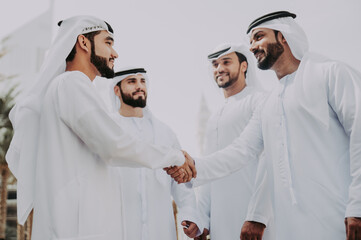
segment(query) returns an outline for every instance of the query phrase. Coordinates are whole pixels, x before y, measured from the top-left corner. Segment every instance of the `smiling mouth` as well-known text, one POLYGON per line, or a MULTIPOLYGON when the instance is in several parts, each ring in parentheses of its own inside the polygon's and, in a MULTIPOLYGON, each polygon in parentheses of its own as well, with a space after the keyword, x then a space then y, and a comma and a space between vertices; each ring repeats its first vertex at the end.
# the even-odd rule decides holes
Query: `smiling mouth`
POLYGON ((217 82, 219 80, 223 80, 224 76, 225 77, 230 75, 227 73, 224 74, 216 76, 217 82))
POLYGON ((135 96, 139 96, 140 95, 144 96, 146 94, 143 92, 134 92, 133 95, 135 96))
POLYGON ((257 51, 254 55, 258 62, 261 60, 262 56, 264 56, 264 52, 263 51, 261 52, 262 51, 257 51))

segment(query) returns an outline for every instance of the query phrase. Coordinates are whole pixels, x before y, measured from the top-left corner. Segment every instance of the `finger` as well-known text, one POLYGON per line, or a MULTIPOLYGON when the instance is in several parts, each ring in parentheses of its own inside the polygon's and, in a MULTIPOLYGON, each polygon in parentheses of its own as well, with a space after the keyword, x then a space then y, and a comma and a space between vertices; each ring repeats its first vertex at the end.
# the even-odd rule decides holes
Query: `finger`
POLYGON ((176 177, 174 177, 174 180, 179 183, 182 183, 183 181, 183 179, 184 175, 180 175, 176 177))
POLYGON ((186 176, 185 180, 188 182, 192 179, 192 172, 190 168, 189 167, 188 165, 186 168, 185 166, 186 176))
POLYGON ((187 154, 189 160, 189 164, 188 164, 192 172, 193 178, 196 178, 197 173, 194 160, 187 154))
POLYGON ((188 229, 190 232, 195 232, 193 231, 198 230, 197 225, 194 223, 190 223, 188 229))
POLYGON ((185 172, 186 171, 182 168, 179 168, 179 169, 171 174, 170 174, 172 178, 175 178, 181 175, 184 176, 185 172))
POLYGON ((176 166, 174 167, 172 167, 167 170, 167 174, 170 175, 174 174, 176 172, 181 168, 176 166))
POLYGON ((348 240, 355 240, 355 229, 349 226, 348 234, 347 239, 348 240))
POLYGON ((344 223, 345 223, 346 235, 346 240, 348 237, 348 229, 347 218, 345 218, 344 223))

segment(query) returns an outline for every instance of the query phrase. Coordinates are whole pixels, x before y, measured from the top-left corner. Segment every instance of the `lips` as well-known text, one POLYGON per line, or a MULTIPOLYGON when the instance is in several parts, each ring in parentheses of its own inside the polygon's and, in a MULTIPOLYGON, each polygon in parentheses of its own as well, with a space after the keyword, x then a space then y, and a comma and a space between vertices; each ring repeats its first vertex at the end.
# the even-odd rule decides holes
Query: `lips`
POLYGON ((137 91, 139 92, 135 92, 131 95, 138 96, 143 95, 144 97, 145 93, 142 91, 137 91))
POLYGON ((230 75, 227 73, 222 73, 224 74, 217 75, 216 78, 218 80, 223 80, 224 76, 225 77, 230 75))

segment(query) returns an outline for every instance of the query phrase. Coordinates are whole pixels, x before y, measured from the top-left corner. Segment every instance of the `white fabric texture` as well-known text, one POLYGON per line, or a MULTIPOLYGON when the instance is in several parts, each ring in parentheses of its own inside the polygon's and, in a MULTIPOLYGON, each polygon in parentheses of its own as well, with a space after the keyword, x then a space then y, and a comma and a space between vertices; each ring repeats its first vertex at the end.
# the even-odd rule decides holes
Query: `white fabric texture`
MULTIPOLYGON (((217 240, 226 239, 238 239, 240 234, 243 223, 246 218, 248 205, 252 195, 258 163, 258 161, 254 161, 249 163, 246 167, 233 173, 233 174, 200 187, 198 196, 199 200, 199 207, 202 212, 202 216, 206 218, 205 222, 206 228, 210 230, 211 239, 217 240)), ((226 99, 222 107, 217 110, 210 118, 207 124, 205 136, 205 154, 210 154, 226 147, 234 141, 241 133, 246 126, 256 108, 264 100, 264 94, 255 90, 254 88, 248 86, 240 92, 226 99)), ((268 210, 267 214, 259 216, 259 221, 267 225, 265 235, 263 239, 267 240, 272 239, 272 230, 270 226, 272 219, 272 211, 268 210)), ((264 196, 258 201, 265 201, 264 196)))
POLYGON ((18 193, 17 204, 17 208, 18 220, 20 224, 24 223, 33 206, 35 173, 38 144, 39 131, 40 131, 39 120, 46 90, 51 82, 56 76, 65 71, 65 60, 75 43, 78 35, 99 30, 108 30, 106 23, 100 19, 90 16, 77 16, 63 21, 60 27, 56 38, 48 52, 46 59, 34 84, 27 93, 23 95, 24 97, 18 101, 10 113, 10 119, 14 128, 14 136, 8 151, 6 158, 10 169, 17 179, 17 189, 18 193))
MULTIPOLYGON (((262 150, 263 144, 266 157, 266 172, 272 185, 276 232, 276 239, 284 240, 293 239, 343 239, 345 236, 344 217, 361 217, 361 148, 361 74, 343 63, 334 61, 309 53, 307 57, 303 58, 298 71, 281 79, 265 103, 264 107, 258 109, 241 135, 228 147, 221 151, 197 160, 198 175, 193 183, 197 185, 229 174, 244 166, 262 150), (312 115, 304 105, 302 99, 296 97, 299 90, 299 82, 304 83, 308 81, 314 84, 304 84, 304 91, 316 91, 307 101, 315 103, 321 101, 327 101, 321 105, 327 108, 323 111, 328 113, 328 123, 327 127, 319 120, 318 116, 312 115), (322 96, 326 95, 326 100, 322 96)), ((250 206, 251 211, 247 218, 252 220, 253 216, 258 214, 257 202, 250 206)))
MULTIPOLYGON (((167 175, 165 171, 161 169, 153 170, 142 168, 129 168, 121 167, 116 169, 116 174, 118 178, 122 194, 123 218, 125 233, 125 239, 144 240, 169 239, 177 239, 172 203, 172 196, 175 201, 179 210, 179 221, 188 220, 196 223, 199 228, 203 229, 200 218, 197 213, 197 205, 194 190, 188 188, 183 184, 178 184, 167 175)), ((172 148, 180 149, 179 143, 173 131, 166 125, 157 119, 152 114, 148 113, 141 118, 133 117, 124 117, 119 114, 115 118, 117 123, 125 129, 131 135, 156 145, 174 147, 172 148)))
POLYGON ((184 161, 183 155, 179 150, 175 150, 162 146, 155 146, 133 138, 124 132, 106 112, 105 107, 95 87, 87 76, 81 72, 75 71, 62 74, 52 81, 43 100, 44 104, 40 117, 39 150, 37 156, 34 209, 33 239, 123 239, 122 218, 120 193, 108 165, 118 166, 160 168, 176 164, 180 166, 184 161))

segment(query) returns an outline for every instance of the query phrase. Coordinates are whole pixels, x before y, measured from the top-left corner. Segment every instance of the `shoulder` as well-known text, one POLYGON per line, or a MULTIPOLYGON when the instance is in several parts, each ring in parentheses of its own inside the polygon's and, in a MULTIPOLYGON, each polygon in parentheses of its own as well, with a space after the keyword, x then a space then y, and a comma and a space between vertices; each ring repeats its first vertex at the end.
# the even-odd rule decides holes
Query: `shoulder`
POLYGON ((263 91, 254 88, 253 87, 246 98, 249 102, 249 104, 252 108, 256 108, 259 105, 263 104, 263 103, 267 98, 269 96, 269 92, 263 91))
POLYGON ((152 122, 157 128, 157 129, 165 132, 171 135, 172 135, 176 136, 175 135, 174 131, 170 128, 170 126, 157 118, 153 115, 150 116, 152 122))

